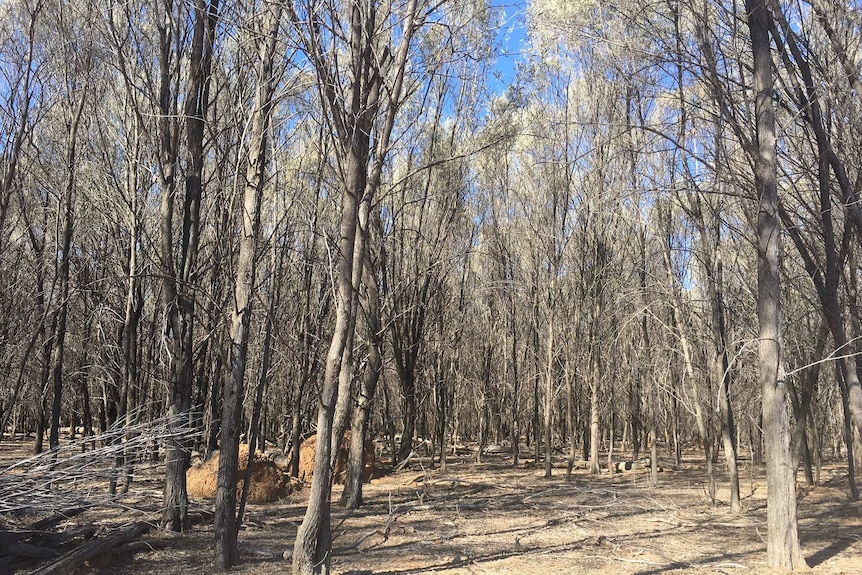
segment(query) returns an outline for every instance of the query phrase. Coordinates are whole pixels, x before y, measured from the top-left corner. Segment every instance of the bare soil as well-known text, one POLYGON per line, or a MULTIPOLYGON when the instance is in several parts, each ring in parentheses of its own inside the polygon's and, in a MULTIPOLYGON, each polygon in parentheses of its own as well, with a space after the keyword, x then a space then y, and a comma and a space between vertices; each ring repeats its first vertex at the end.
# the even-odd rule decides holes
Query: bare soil
MULTIPOLYGON (((528 466, 513 467, 506 456, 486 456, 486 462, 478 465, 466 457, 451 458, 446 473, 419 466, 375 480, 364 488, 365 505, 355 512, 333 506, 333 573, 359 575, 442 573, 447 575, 486 574, 616 573, 645 575, 663 573, 771 573, 765 565, 765 480, 763 468, 741 460, 744 513, 732 515, 725 502, 712 507, 706 497, 706 475, 696 454, 689 454, 682 470, 661 472, 658 486, 651 486, 646 470, 591 476, 584 470, 576 470, 568 481, 564 469, 554 469, 554 477, 546 481, 541 470, 528 466)), ((799 490, 799 529, 803 550, 813 574, 862 574, 862 503, 848 501, 846 471, 839 461, 824 466, 821 487, 799 490)), ((212 569, 212 523, 205 521, 184 535, 152 529, 143 539, 144 543, 122 549, 78 570, 79 575, 181 575, 212 569)), ((250 505, 240 539, 242 564, 228 572, 242 575, 288 573, 294 537, 303 515, 307 488, 273 504, 250 505)), ((134 483, 125 509, 95 509, 74 517, 65 528, 79 527, 89 522, 108 530, 135 520, 158 521, 159 481, 156 471, 134 483)), ((206 517, 211 502, 196 501, 193 512, 206 517)), ((0 526, 14 527, 15 519, 0 517, 0 526)), ((727 485, 719 480, 719 497, 727 497, 727 485)), ((335 486, 332 497, 336 501, 342 487, 335 486)), ((10 456, 8 443, 0 456, 10 456)))

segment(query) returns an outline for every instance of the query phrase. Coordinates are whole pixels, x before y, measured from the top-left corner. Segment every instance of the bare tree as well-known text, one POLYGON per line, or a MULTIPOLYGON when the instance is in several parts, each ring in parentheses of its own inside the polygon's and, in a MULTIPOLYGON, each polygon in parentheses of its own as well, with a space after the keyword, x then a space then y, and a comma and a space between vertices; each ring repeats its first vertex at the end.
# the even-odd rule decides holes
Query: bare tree
MULTIPOLYGON (((238 451, 250 324, 255 290, 257 248, 261 217, 261 205, 267 167, 267 136, 276 82, 273 69, 277 38, 283 6, 281 2, 266 2, 261 18, 258 54, 257 88, 249 122, 250 128, 245 184, 241 214, 242 221, 230 331, 231 346, 230 359, 230 375, 225 382, 224 389, 215 520, 215 561, 224 568, 238 563, 237 535, 238 527, 236 513, 238 451)), ((248 467, 253 466, 254 452, 249 451, 248 467)))
POLYGON ((755 180, 759 202, 756 224, 758 256, 758 304, 760 360, 760 380, 763 397, 763 422, 766 447, 767 487, 767 559, 770 567, 798 571, 807 567, 798 542, 794 467, 790 457, 790 424, 787 409, 787 392, 782 355, 781 326, 780 256, 780 220, 778 211, 775 115, 773 97, 773 63, 769 40, 769 31, 772 26, 770 12, 764 0, 746 0, 746 6, 754 60, 754 84, 757 150, 755 169, 755 180))
POLYGON ((330 504, 334 439, 333 428, 338 399, 350 398, 339 391, 342 370, 351 367, 344 359, 356 321, 354 270, 363 266, 362 250, 356 251, 360 204, 364 201, 370 203, 379 186, 390 138, 401 101, 407 62, 413 34, 417 26, 417 0, 410 0, 401 19, 401 40, 394 53, 390 52, 381 26, 389 14, 378 12, 377 2, 350 2, 347 26, 349 34, 347 41, 349 80, 343 83, 337 59, 328 57, 321 34, 320 19, 329 17, 334 25, 340 21, 338 12, 320 13, 323 8, 311 3, 301 12, 291 6, 291 17, 305 52, 314 67, 318 80, 318 87, 337 146, 338 163, 343 185, 341 216, 335 267, 335 327, 325 363, 324 378, 319 397, 316 447, 311 493, 303 521, 297 533, 293 558, 293 569, 296 574, 329 573, 331 558, 330 504), (371 131, 376 130, 376 141, 372 144, 371 131), (368 166, 374 151, 373 165, 368 166), (382 119, 377 116, 385 110, 382 119))
MULTIPOLYGON (((174 219, 180 151, 179 147, 178 98, 175 73, 180 59, 176 46, 179 24, 173 1, 165 0, 156 23, 159 36, 158 124, 159 174, 161 186, 160 229, 160 251, 163 279, 162 291, 166 317, 165 332, 170 351, 168 412, 172 416, 190 413, 192 396, 194 315, 195 301, 193 287, 199 241, 203 166, 205 158, 204 139, 204 123, 210 100, 209 93, 214 42, 218 11, 218 0, 195 0, 193 7, 193 28, 190 46, 188 84, 184 98, 185 138, 188 160, 184 199, 181 210, 181 234, 178 251, 174 241, 174 219)), ((162 523, 175 532, 188 528, 186 477, 190 456, 189 440, 174 440, 168 444, 166 451, 166 471, 162 523)))

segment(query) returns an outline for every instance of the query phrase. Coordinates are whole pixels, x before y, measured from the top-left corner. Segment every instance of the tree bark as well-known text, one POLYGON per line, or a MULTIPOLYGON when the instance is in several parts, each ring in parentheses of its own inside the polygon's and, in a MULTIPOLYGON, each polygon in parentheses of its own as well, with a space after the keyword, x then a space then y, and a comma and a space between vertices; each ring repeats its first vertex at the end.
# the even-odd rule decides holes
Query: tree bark
POLYGON ((790 447, 790 425, 787 409, 787 391, 782 356, 781 328, 780 253, 780 225, 778 209, 775 111, 773 99, 772 57, 769 40, 771 17, 764 0, 745 0, 753 53, 756 130, 755 184, 759 202, 756 226, 758 261, 758 300, 760 383, 762 394, 763 425, 766 442, 767 492, 767 563, 774 569, 799 570, 807 568, 798 540, 795 483, 790 447))
POLYGON ((73 194, 76 185, 77 163, 77 135, 86 99, 86 87, 84 87, 74 108, 67 135, 66 179, 62 196, 63 210, 62 230, 60 240, 60 252, 58 256, 59 306, 55 320, 55 326, 51 354, 51 370, 53 394, 49 439, 49 446, 52 451, 59 447, 59 434, 61 403, 63 387, 63 365, 69 305, 69 285, 70 253, 74 224, 73 194))
MULTIPOLYGON (((331 561, 331 532, 330 517, 332 472, 331 463, 331 446, 335 405, 338 393, 338 379, 350 324, 352 293, 352 269, 354 242, 357 228, 358 198, 349 190, 343 196, 339 249, 336 274, 336 322, 325 365, 324 381, 320 392, 318 408, 316 448, 311 489, 305 515, 297 533, 293 557, 293 573, 300 574, 329 574, 331 561)), ((353 156, 350 161, 357 161, 353 156)))
MULTIPOLYGON (((159 25, 160 44, 159 127, 159 162, 162 200, 160 218, 160 246, 163 270, 163 294, 166 311, 166 334, 170 351, 168 394, 168 412, 172 426, 187 418, 191 409, 193 369, 194 314, 195 302, 192 287, 199 243, 203 164, 205 158, 204 141, 204 118, 209 106, 209 89, 213 47, 218 13, 218 0, 195 0, 187 92, 185 100, 186 140, 189 167, 186 177, 180 245, 177 260, 174 256, 173 233, 176 189, 177 149, 176 94, 172 93, 173 79, 171 72, 174 58, 179 56, 173 53, 173 36, 177 32, 172 0, 167 0, 165 8, 165 21, 159 25)), ((191 438, 181 438, 175 434, 166 447, 164 502, 161 524, 174 531, 183 531, 188 527, 186 475, 190 460, 191 438)))
POLYGON ((368 343, 368 361, 365 373, 362 378, 356 405, 352 416, 350 441, 344 487, 339 503, 343 506, 350 509, 357 509, 363 504, 362 491, 363 472, 365 459, 365 440, 370 420, 373 399, 382 368, 382 361, 378 339, 375 335, 368 343))
POLYGON ((807 431, 812 401, 819 376, 821 365, 820 361, 825 351, 828 329, 826 323, 822 322, 817 335, 815 349, 808 366, 805 370, 800 390, 793 390, 792 394, 794 415, 796 424, 793 434, 792 446, 793 460, 795 465, 794 472, 794 477, 800 464, 804 464, 804 472, 808 486, 814 486, 815 482, 812 472, 812 461, 808 443, 807 431))
MULTIPOLYGON (((230 373, 224 385, 221 438, 215 507, 215 562, 225 569, 239 562, 237 543, 238 526, 236 517, 239 444, 239 438, 250 325, 255 289, 257 245, 261 218, 261 206, 267 166, 267 135, 275 84, 273 68, 277 37, 283 4, 279 2, 266 2, 259 46, 257 91, 250 121, 251 126, 241 220, 241 227, 230 332, 230 373)), ((254 453, 250 448, 248 458, 248 469, 253 466, 254 453)))
POLYGON ((590 473, 594 475, 600 474, 599 456, 600 426, 599 383, 601 367, 598 346, 598 342, 594 342, 590 354, 590 414, 589 437, 590 455, 589 459, 590 473))
MULTIPOLYGON (((362 504, 362 475, 365 459, 365 439, 369 425, 374 396, 383 366, 381 353, 382 343, 382 328, 379 293, 376 280, 369 269, 370 257, 365 253, 366 264, 362 271, 365 287, 365 309, 364 318, 366 346, 368 354, 366 370, 361 380, 351 420, 351 431, 344 486, 339 504, 350 509, 358 509, 362 504)), ((366 214, 364 227, 358 232, 365 236, 366 246, 370 232, 368 214, 366 214)))
POLYGON ((552 477, 553 435, 552 431, 553 417, 552 404, 555 390, 554 379, 554 321, 557 279, 558 258, 556 252, 556 244, 553 238, 551 242, 552 252, 549 256, 557 261, 552 264, 549 260, 549 267, 552 275, 549 284, 546 354, 545 377, 544 426, 545 459, 544 464, 544 476, 547 480, 552 477))
POLYGON ((709 228, 703 220, 703 215, 698 208, 699 222, 702 241, 704 245, 704 262, 707 278, 707 293, 710 309, 710 329, 712 333, 713 356, 711 365, 713 381, 717 387, 719 396, 719 416, 721 437, 730 486, 730 505, 732 513, 741 513, 736 443, 736 427, 730 397, 731 374, 727 341, 727 329, 725 319, 723 295, 722 263, 718 248, 720 241, 720 219, 718 214, 714 214, 715 221, 709 228))

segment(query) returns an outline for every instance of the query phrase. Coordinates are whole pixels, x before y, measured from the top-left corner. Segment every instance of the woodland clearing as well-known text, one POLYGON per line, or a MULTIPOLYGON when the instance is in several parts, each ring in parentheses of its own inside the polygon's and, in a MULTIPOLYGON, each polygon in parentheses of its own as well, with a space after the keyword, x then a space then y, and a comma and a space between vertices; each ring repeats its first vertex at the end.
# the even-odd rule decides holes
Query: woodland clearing
MULTIPOLYGON (((558 466, 548 481, 529 459, 514 469, 508 455, 488 455, 480 465, 470 456, 451 457, 445 474, 420 460, 402 471, 376 479, 364 487, 365 505, 356 512, 333 506, 333 573, 348 575, 444 573, 454 575, 477 574, 616 573, 646 575, 656 573, 766 573, 765 534, 766 489, 763 468, 740 459, 744 511, 734 516, 724 501, 714 508, 708 504, 705 473, 698 454, 686 453, 681 470, 660 472, 658 487, 651 487, 646 469, 590 477, 585 469, 574 469, 570 480, 558 466)), ((848 501, 846 471, 840 461, 824 464, 819 487, 798 490, 799 530, 804 554, 815 575, 857 574, 862 570, 862 503, 848 501)), ((181 575, 213 568, 211 501, 193 501, 191 514, 200 521, 189 532, 177 534, 155 528, 75 570, 79 575, 181 575)), ((239 541, 242 563, 228 572, 246 575, 286 573, 290 571, 289 555, 297 528, 302 519, 307 488, 272 504, 249 504, 239 541)), ((93 525, 97 532, 114 532, 136 521, 158 522, 162 477, 158 466, 142 470, 120 505, 89 509, 56 526, 61 533, 93 525)), ((27 451, 28 444, 11 440, 0 445, 2 468, 27 451)), ((0 517, 0 528, 11 530, 30 524, 39 517, 0 517)), ((719 499, 728 490, 718 467, 719 499)), ((334 486, 332 499, 337 499, 342 486, 334 486)))

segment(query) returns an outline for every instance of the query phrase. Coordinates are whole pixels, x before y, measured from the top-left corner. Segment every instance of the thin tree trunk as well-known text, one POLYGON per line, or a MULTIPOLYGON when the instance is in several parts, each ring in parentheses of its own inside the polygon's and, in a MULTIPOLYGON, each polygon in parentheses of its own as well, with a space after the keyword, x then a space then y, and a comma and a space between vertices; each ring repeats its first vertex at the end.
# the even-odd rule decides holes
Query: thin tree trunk
MULTIPOLYGON (((261 216, 261 207, 267 164, 266 152, 268 127, 275 84, 273 68, 277 36, 283 4, 279 2, 267 2, 259 47, 257 92, 250 122, 251 126, 242 214, 241 230, 230 332, 230 374, 224 386, 221 438, 215 507, 215 562, 223 568, 231 567, 239 562, 237 543, 238 526, 236 514, 236 492, 238 477, 239 436, 250 326, 255 288, 257 247, 261 216)), ((249 448, 247 467, 252 469, 254 456, 253 447, 249 448)))
POLYGON ((362 493, 362 479, 365 459, 365 440, 370 420, 373 399, 382 368, 382 360, 379 347, 379 343, 373 335, 374 339, 370 340, 368 344, 368 361, 365 373, 362 379, 356 405, 352 416, 349 448, 344 487, 339 503, 343 506, 350 509, 357 509, 363 504, 362 493))
MULTIPOLYGON (((364 278, 365 290, 365 333, 368 355, 367 366, 360 383, 359 391, 351 420, 350 444, 347 458, 344 488, 339 502, 342 506, 352 509, 358 509, 362 504, 362 477, 365 459, 365 440, 369 425, 374 396, 383 366, 381 354, 382 342, 382 328, 379 291, 377 283, 370 269, 370 257, 366 252, 363 256, 367 264, 361 267, 360 272, 364 278)), ((364 219, 360 213, 361 227, 358 233, 362 234, 366 247, 370 236, 370 205, 360 207, 360 211, 365 211, 364 219)), ((358 282, 354 276, 354 287, 358 288, 358 282)), ((354 263, 354 275, 357 270, 354 263)))
POLYGON ((303 521, 298 530, 294 547, 293 562, 293 572, 300 575, 323 573, 328 575, 331 558, 331 545, 330 502, 332 476, 331 459, 331 446, 335 405, 338 393, 338 380, 349 329, 353 288, 352 279, 353 246, 357 231, 358 199, 353 192, 343 193, 343 199, 336 281, 336 323, 326 360, 324 378, 319 398, 317 426, 317 437, 311 490, 303 521))
POLYGON ((567 464, 566 476, 567 480, 570 480, 575 461, 577 446, 577 436, 574 418, 575 403, 574 390, 574 378, 567 357, 564 376, 566 385, 566 427, 569 444, 569 452, 567 464))
POLYGON ((511 353, 510 361, 511 368, 513 392, 512 396, 511 427, 512 457, 512 463, 515 468, 519 465, 520 453, 520 437, 521 433, 520 422, 520 379, 518 369, 517 350, 518 352, 518 329, 515 300, 514 295, 510 294, 510 305, 511 353))
POLYGON ((600 278, 596 277, 594 281, 594 296, 595 300, 593 310, 590 343, 590 427, 590 455, 589 459, 590 473, 594 475, 600 474, 599 452, 600 434, 600 407, 599 398, 601 371, 601 345, 599 339, 599 323, 602 312, 600 278))
POLYGON ((656 406, 655 382, 650 386, 654 388, 649 391, 649 408, 650 428, 651 450, 650 473, 651 483, 654 487, 658 485, 658 461, 657 438, 657 422, 658 416, 656 406))
POLYGON ((556 297, 557 274, 554 268, 549 287, 548 307, 545 382, 544 421, 544 436, 545 450, 544 475, 546 479, 552 476, 553 437, 552 430, 553 416, 552 405, 554 394, 554 318, 555 311, 554 304, 556 297))
POLYGON ((758 255, 758 300, 760 379, 762 393, 763 427, 766 438, 767 490, 767 564, 776 569, 798 570, 807 568, 798 540, 795 485, 790 447, 790 424, 787 412, 787 394, 781 350, 780 233, 777 188, 776 134, 773 95, 772 58, 769 40, 771 17, 764 0, 745 0, 754 61, 754 83, 757 147, 755 166, 756 191, 760 202, 756 227, 758 255))
POLYGON ((793 431, 792 448, 795 476, 800 464, 803 464, 806 482, 810 486, 814 486, 814 478, 812 472, 812 461, 808 443, 807 432, 809 415, 811 411, 811 404, 819 376, 821 364, 820 360, 823 356, 829 331, 828 326, 823 321, 818 331, 814 354, 811 358, 810 365, 806 368, 802 382, 802 389, 792 393, 794 413, 796 425, 793 431))
MULTIPOLYGON (((129 401, 129 391, 132 387, 137 376, 137 370, 135 364, 135 347, 137 340, 137 322, 140 316, 142 304, 138 306, 137 271, 137 225, 135 222, 130 230, 127 260, 128 273, 126 278, 127 286, 125 312, 122 336, 121 362, 120 366, 121 378, 118 403, 117 420, 122 421, 124 425, 128 423, 126 419, 129 401)), ((124 450, 115 457, 114 469, 109 486, 109 491, 112 495, 116 493, 117 481, 116 473, 127 464, 127 455, 124 450)))
POLYGON ((714 277, 710 282, 709 295, 711 302, 713 341, 717 348, 713 363, 714 378, 719 390, 719 414, 721 425, 721 433, 730 486, 730 505, 732 513, 741 513, 741 506, 739 488, 739 477, 737 465, 736 438, 736 426, 730 399, 730 385, 731 377, 727 345, 727 340, 722 293, 722 264, 719 257, 714 258, 710 257, 707 261, 709 265, 714 262, 714 277))
MULTIPOLYGON (((173 425, 188 421, 193 389, 194 298, 191 283, 196 266, 199 239, 204 153, 204 120, 209 104, 209 88, 213 46, 218 15, 218 0, 194 0, 194 21, 189 60, 188 88, 185 100, 186 134, 189 167, 186 177, 180 245, 178 262, 174 256, 173 234, 176 185, 177 151, 176 94, 172 94, 173 39, 176 24, 171 1, 165 3, 166 21, 159 25, 160 38, 159 135, 160 168, 162 183, 162 200, 160 218, 160 231, 163 272, 163 292, 170 358, 168 390, 168 413, 173 425)), ((162 524, 174 532, 188 529, 188 499, 185 476, 190 462, 191 438, 180 436, 169 441, 166 448, 164 497, 162 524)))
POLYGON ((591 350, 590 365, 590 435, 590 455, 589 459, 590 473, 594 475, 600 474, 599 457, 600 427, 599 395, 600 361, 599 356, 598 345, 595 341, 591 350))
POLYGON ((77 135, 86 99, 86 86, 82 92, 73 112, 67 135, 67 147, 66 178, 62 200, 64 206, 58 266, 59 294, 59 306, 55 322, 55 328, 51 353, 51 369, 53 388, 53 398, 49 442, 50 450, 56 450, 59 446, 59 434, 61 403, 63 386, 63 365, 69 303, 69 274, 71 241, 74 227, 73 218, 73 194, 76 184, 77 162, 77 135))
MULTIPOLYGON (((333 424, 334 428, 332 442, 333 468, 348 424, 353 425, 349 421, 351 400, 353 388, 353 374, 354 364, 353 351, 358 313, 353 313, 350 319, 341 370, 339 374, 339 392, 336 404, 333 424)), ((371 211, 371 194, 366 194, 360 202, 358 213, 358 227, 354 247, 352 269, 352 294, 351 309, 358 310, 360 289, 366 260, 366 252, 369 233, 369 219, 371 211)), ((364 166, 358 175, 357 186, 364 190, 367 182, 364 166)))

